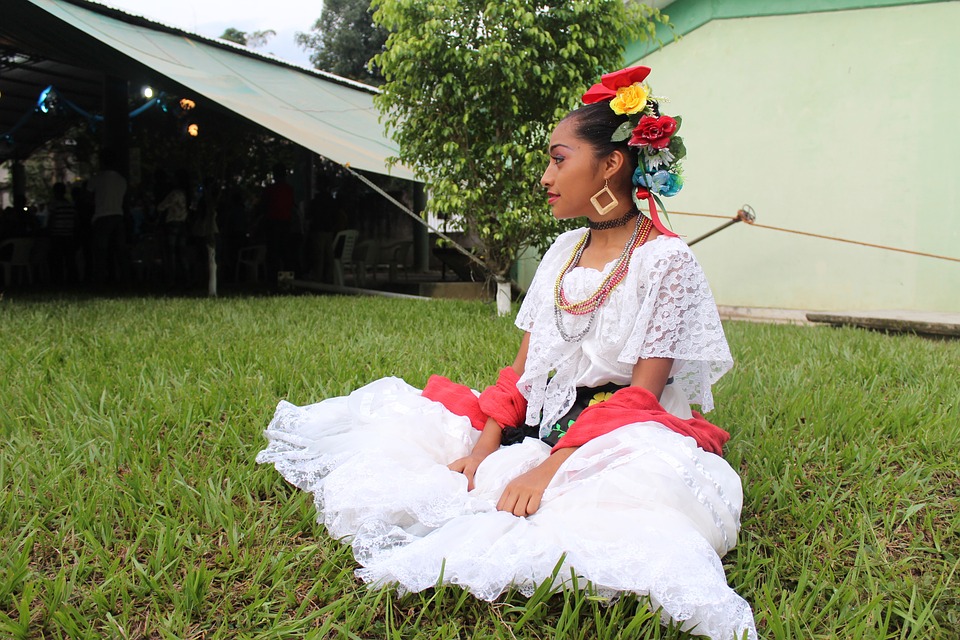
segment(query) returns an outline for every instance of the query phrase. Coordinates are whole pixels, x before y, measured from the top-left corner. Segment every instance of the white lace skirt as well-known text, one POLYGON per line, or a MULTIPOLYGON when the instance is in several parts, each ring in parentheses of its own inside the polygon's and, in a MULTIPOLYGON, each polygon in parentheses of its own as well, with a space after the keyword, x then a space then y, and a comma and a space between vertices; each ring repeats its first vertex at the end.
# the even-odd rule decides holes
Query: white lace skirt
POLYGON ((494 452, 478 467, 474 490, 467 493, 465 476, 448 470, 446 464, 469 453, 479 434, 467 420, 420 396, 420 391, 397 378, 384 378, 347 395, 300 408, 282 401, 265 434, 270 444, 256 457, 259 463, 271 463, 292 484, 313 494, 319 518, 332 536, 350 543, 361 566, 356 573, 373 586, 396 585, 400 592, 415 592, 435 586, 438 581, 462 586, 481 599, 492 600, 513 586, 526 595, 556 574, 555 587, 567 586, 574 574, 582 587, 588 580, 598 594, 610 596, 626 591, 649 597, 654 607, 695 633, 726 640, 743 635, 757 638, 750 606, 727 585, 720 557, 736 544, 742 495, 739 477, 722 458, 699 449, 693 441, 652 422, 624 426, 579 448, 562 466, 547 489, 538 512, 524 519, 494 509, 503 489, 511 479, 541 463, 549 454, 549 446, 532 438, 494 452))

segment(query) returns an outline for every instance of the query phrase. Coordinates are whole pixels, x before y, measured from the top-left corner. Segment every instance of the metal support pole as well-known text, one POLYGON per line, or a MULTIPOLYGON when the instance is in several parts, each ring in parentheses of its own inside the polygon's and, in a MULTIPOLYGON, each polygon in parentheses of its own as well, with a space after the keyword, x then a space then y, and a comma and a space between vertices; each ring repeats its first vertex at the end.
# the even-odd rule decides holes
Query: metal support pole
POLYGON ((712 230, 701 236, 689 242, 687 246, 691 246, 717 233, 722 230, 739 222, 745 222, 749 224, 753 224, 755 220, 755 215, 754 211, 750 205, 745 204, 737 213, 735 217, 712 230))
POLYGON ((21 160, 17 159, 13 161, 11 170, 13 201, 13 205, 18 213, 22 213, 25 209, 27 205, 26 194, 26 173, 24 164, 21 160))
MULTIPOLYGON (((414 256, 414 261, 413 270, 418 273, 426 272, 429 268, 430 252, 429 231, 422 221, 416 220, 412 220, 412 229, 414 256)), ((422 183, 415 182, 413 186, 413 209, 418 215, 422 212, 426 205, 427 198, 422 183)))
POLYGON ((113 153, 113 162, 116 166, 111 167, 125 177, 129 175, 129 148, 128 83, 126 79, 110 76, 104 78, 104 96, 103 101, 104 123, 102 135, 102 144, 104 149, 111 149, 113 153))

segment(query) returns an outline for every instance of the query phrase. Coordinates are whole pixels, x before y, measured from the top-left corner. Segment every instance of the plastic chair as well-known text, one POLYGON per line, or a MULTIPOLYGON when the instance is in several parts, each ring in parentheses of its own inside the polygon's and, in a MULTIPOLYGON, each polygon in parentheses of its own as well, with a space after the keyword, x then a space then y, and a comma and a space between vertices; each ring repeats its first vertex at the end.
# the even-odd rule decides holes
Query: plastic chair
POLYGON ((369 268, 376 282, 376 270, 377 266, 380 261, 380 244, 378 240, 367 240, 356 245, 355 252, 357 257, 354 263, 354 267, 355 279, 359 287, 365 287, 368 267, 369 268))
POLYGON ((413 248, 413 241, 402 241, 395 244, 390 253, 390 258, 388 264, 388 275, 389 281, 393 282, 397 280, 397 276, 399 271, 403 272, 405 278, 409 278, 408 269, 412 262, 411 256, 413 248))
POLYGON ((266 263, 267 249, 266 245, 261 244, 245 247, 239 250, 235 270, 235 281, 240 282, 241 269, 253 282, 260 282, 261 273, 266 280, 266 263))
POLYGON ((337 233, 332 242, 333 266, 333 284, 341 287, 345 286, 345 280, 344 273, 345 269, 354 269, 354 274, 356 277, 356 271, 353 259, 353 255, 359 235, 358 230, 345 230, 337 233))
POLYGON ((18 276, 17 281, 22 284, 25 278, 28 284, 33 284, 33 278, 31 257, 34 242, 33 238, 14 238, 0 242, 0 264, 3 268, 3 280, 4 286, 12 286, 14 276, 18 276))

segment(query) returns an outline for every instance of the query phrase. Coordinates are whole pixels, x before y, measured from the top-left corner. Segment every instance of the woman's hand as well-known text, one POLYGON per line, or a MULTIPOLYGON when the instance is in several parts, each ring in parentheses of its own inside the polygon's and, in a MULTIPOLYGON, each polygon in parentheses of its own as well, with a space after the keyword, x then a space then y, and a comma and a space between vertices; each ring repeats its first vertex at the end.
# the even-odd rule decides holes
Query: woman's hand
POLYGON ((497 504, 497 510, 510 512, 519 517, 532 515, 539 509, 544 491, 549 485, 557 471, 566 459, 576 451, 575 447, 559 449, 535 468, 517 477, 507 485, 497 504))
POLYGON ((553 477, 554 473, 541 465, 517 477, 507 485, 497 504, 497 510, 511 512, 515 515, 521 517, 531 515, 537 511, 540 505, 543 494, 553 477))
MULTIPOLYGON (((500 447, 502 439, 502 428, 493 418, 489 418, 478 440, 469 455, 458 459, 448 464, 448 469, 465 475, 468 481, 468 491, 472 491, 475 487, 474 480, 477 469, 484 459, 500 447)), ((512 367, 518 375, 523 375, 530 335, 527 331, 522 338, 519 350, 512 367)))
POLYGON ((478 440, 469 455, 458 459, 447 465, 448 469, 465 475, 468 481, 468 491, 472 491, 474 487, 474 479, 477 469, 485 458, 500 447, 502 434, 502 428, 495 420, 489 418, 478 440))
POLYGON ((469 492, 475 488, 474 481, 476 471, 480 464, 486 457, 486 455, 478 455, 472 452, 470 455, 457 459, 448 465, 448 469, 463 474, 467 479, 468 483, 467 487, 469 492))

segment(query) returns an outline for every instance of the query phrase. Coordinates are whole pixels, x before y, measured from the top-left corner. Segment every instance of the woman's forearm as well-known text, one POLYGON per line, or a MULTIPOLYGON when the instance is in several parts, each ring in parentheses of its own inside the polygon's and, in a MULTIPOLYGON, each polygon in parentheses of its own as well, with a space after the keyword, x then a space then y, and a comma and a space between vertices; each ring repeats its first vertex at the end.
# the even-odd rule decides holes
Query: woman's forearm
POLYGON ((540 466, 551 473, 551 478, 568 458, 576 451, 578 447, 568 447, 563 449, 558 450, 550 455, 540 466))
POLYGON ((497 450, 501 446, 502 429, 498 423, 491 418, 488 418, 479 438, 472 449, 471 455, 480 455, 484 457, 497 450))

